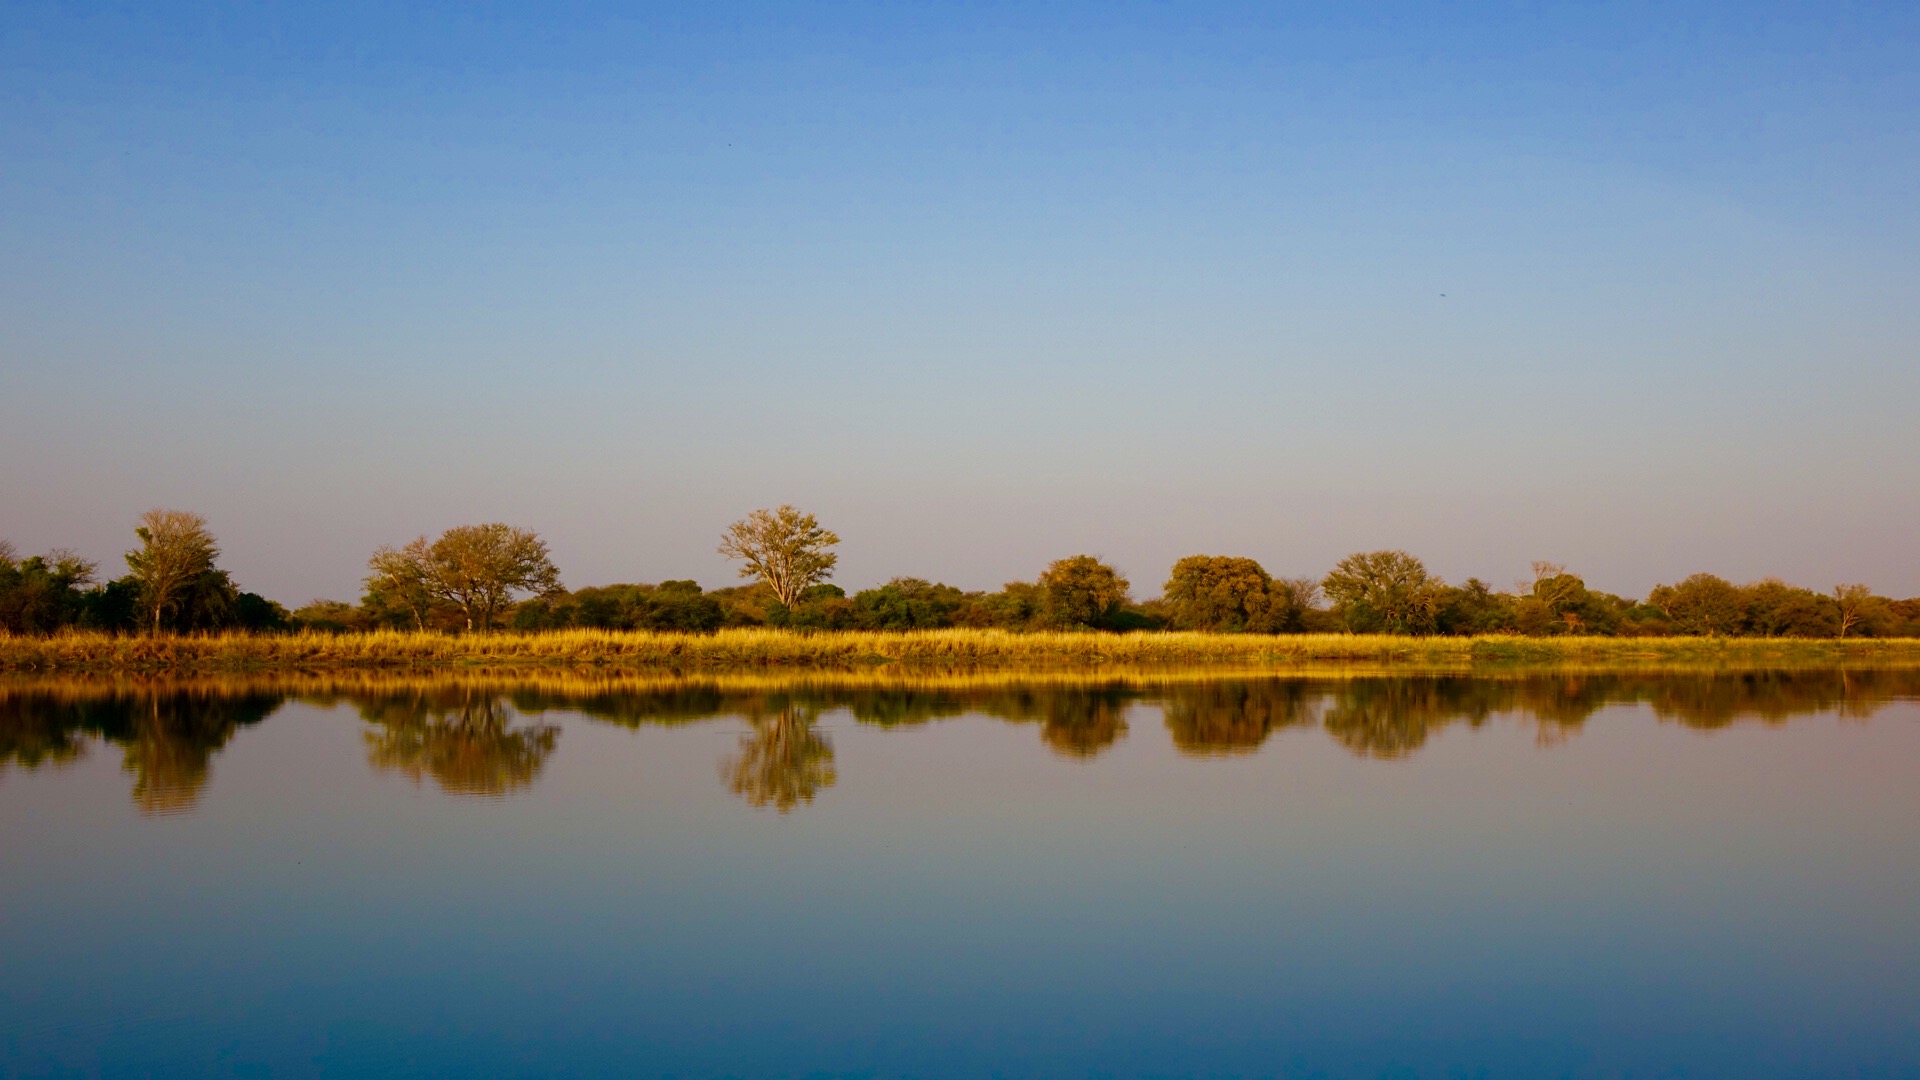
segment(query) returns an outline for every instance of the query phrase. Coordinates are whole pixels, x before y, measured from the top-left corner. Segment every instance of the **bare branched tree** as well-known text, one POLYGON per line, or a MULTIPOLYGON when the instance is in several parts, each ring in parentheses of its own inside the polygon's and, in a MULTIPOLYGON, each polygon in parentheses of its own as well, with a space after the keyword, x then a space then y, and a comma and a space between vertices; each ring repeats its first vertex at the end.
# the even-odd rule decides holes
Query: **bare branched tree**
POLYGON ((1843 638, 1864 620, 1867 608, 1873 596, 1871 589, 1863 584, 1841 584, 1834 587, 1833 595, 1838 611, 1839 636, 1843 638))
POLYGON ((741 577, 760 577, 773 591, 782 604, 792 607, 806 588, 831 577, 838 556, 827 549, 840 542, 838 535, 820 526, 812 514, 803 513, 789 504, 773 510, 760 509, 728 528, 717 551, 731 558, 742 560, 741 577))
POLYGON ((155 635, 160 632, 165 616, 178 607, 194 582, 212 571, 219 550, 203 516, 188 512, 153 508, 142 515, 135 534, 142 540, 142 547, 126 553, 125 558, 141 589, 140 603, 155 635))

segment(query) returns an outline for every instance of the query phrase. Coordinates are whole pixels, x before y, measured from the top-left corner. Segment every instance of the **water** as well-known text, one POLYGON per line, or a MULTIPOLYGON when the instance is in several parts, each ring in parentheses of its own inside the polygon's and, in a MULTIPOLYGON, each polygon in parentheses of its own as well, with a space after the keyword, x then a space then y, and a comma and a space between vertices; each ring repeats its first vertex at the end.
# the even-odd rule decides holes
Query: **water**
POLYGON ((810 685, 761 680, 330 681, 0 684, 0 1075, 606 1074, 633 1075, 1920 1076, 1920 674, 1806 672, 1756 675, 1266 678, 825 678, 810 685))

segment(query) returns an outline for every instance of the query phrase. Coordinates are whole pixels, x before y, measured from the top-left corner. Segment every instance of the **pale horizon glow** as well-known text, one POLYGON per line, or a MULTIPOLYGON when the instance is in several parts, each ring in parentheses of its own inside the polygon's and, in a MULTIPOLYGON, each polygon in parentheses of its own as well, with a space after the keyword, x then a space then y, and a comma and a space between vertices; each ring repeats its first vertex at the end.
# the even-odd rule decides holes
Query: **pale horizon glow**
POLYGON ((1595 588, 1635 597, 1696 572, 1920 596, 1920 432, 1909 415, 1920 392, 1920 208, 1920 9, 1743 4, 1465 13, 1433 3, 1294 13, 1241 4, 686 8, 341 5, 314 11, 23 3, 0 22, 0 537, 27 553, 68 545, 118 577, 138 513, 156 505, 204 513, 238 585, 293 606, 315 597, 354 600, 371 550, 464 523, 503 520, 546 536, 568 587, 692 577, 711 589, 739 580, 715 548, 722 528, 754 508, 793 502, 844 536, 837 582, 851 592, 901 574, 990 589, 1079 551, 1108 558, 1148 597, 1183 554, 1251 555, 1277 576, 1318 576, 1351 551, 1403 547, 1445 578, 1511 587, 1537 558, 1565 563, 1595 588))

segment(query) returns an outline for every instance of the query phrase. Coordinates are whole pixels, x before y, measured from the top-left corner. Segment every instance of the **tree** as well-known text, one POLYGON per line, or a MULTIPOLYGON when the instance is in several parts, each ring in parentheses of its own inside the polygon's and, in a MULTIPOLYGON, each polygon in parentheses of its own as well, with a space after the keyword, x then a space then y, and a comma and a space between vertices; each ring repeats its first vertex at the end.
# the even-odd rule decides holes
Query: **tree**
POLYGON ((1617 598, 1591 592, 1580 576, 1567 572, 1564 564, 1536 561, 1532 565, 1534 579, 1531 584, 1521 583, 1521 594, 1514 606, 1515 623, 1520 631, 1529 635, 1612 632, 1618 625, 1617 598))
POLYGON ((1777 578, 1770 578, 1741 587, 1743 615, 1742 633, 1767 637, 1830 637, 1836 634, 1836 621, 1824 599, 1807 589, 1789 585, 1777 578))
POLYGON ((1832 594, 1838 611, 1839 636, 1844 638, 1850 630, 1856 627, 1864 620, 1874 597, 1869 587, 1863 584, 1843 584, 1835 586, 1832 594))
POLYGON ((316 599, 290 613, 288 617, 291 626, 300 630, 333 633, 357 632, 373 629, 363 609, 342 601, 316 599))
POLYGON ((1724 636, 1738 632, 1745 614, 1740 590, 1722 578, 1708 573, 1696 573, 1674 586, 1659 585, 1649 594, 1648 603, 1662 612, 1683 635, 1724 636))
POLYGON ((759 577, 789 609, 797 604, 804 590, 831 577, 838 557, 828 549, 840 542, 838 535, 820 526, 812 514, 803 513, 789 504, 773 510, 760 509, 730 526, 723 535, 718 551, 729 558, 742 560, 741 578, 759 577))
POLYGON ((534 532, 496 523, 450 528, 427 549, 428 585, 432 592, 461 611, 468 630, 490 630, 495 617, 517 591, 549 596, 562 591, 557 570, 550 559, 547 546, 534 532))
POLYGON ((46 634, 79 621, 86 600, 82 588, 94 581, 95 564, 65 549, 57 549, 42 556, 34 556, 15 562, 12 549, 0 541, 0 633, 46 634))
POLYGON ((241 592, 235 599, 232 612, 233 622, 242 629, 255 633, 284 631, 291 628, 291 613, 282 605, 253 592, 241 592))
POLYGON ((172 623, 176 630, 201 631, 222 629, 240 622, 240 592, 226 571, 210 566, 187 584, 181 595, 172 623))
POLYGON ((1281 629, 1289 610, 1289 596, 1254 559, 1237 557, 1192 555, 1175 562, 1162 592, 1171 622, 1176 629, 1236 632, 1270 633, 1281 629))
POLYGON ((1109 626, 1128 601, 1129 583, 1111 567, 1092 556, 1078 555, 1053 562, 1040 577, 1039 584, 1044 595, 1043 608, 1046 621, 1057 628, 1101 628, 1109 626))
POLYGON ((895 630, 939 628, 953 626, 955 615, 965 602, 965 596, 958 588, 914 578, 894 578, 884 586, 859 592, 853 598, 855 624, 864 629, 895 630))
POLYGON ((967 601, 956 614, 956 624, 964 626, 1017 630, 1031 627, 1043 621, 1045 608, 1045 590, 1034 582, 1006 582, 999 592, 968 594, 967 601))
POLYGON ((1332 570, 1321 585, 1350 631, 1422 634, 1434 631, 1446 584, 1430 576, 1420 560, 1401 550, 1351 554, 1332 570))
POLYGON ((370 574, 365 580, 368 608, 404 610, 413 619, 416 630, 425 630, 427 613, 436 599, 432 583, 431 557, 426 539, 423 535, 399 550, 386 545, 378 548, 369 561, 370 574))
POLYGON ((1496 592, 1485 582, 1477 578, 1469 578, 1462 586, 1445 588, 1443 602, 1436 613, 1436 628, 1441 634, 1470 635, 1512 632, 1517 622, 1516 598, 1508 594, 1496 592))
POLYGON ((211 572, 219 551, 203 517, 189 512, 153 508, 142 515, 136 533, 143 546, 124 555, 141 591, 140 606, 154 634, 160 633, 165 617, 181 608, 195 583, 211 572))
POLYGON ((468 631, 491 629, 496 617, 518 592, 552 597, 562 591, 557 570, 550 559, 547 546, 534 532, 496 523, 451 528, 430 544, 422 536, 401 549, 380 548, 369 561, 368 591, 383 590, 388 599, 405 605, 422 629, 432 603, 446 603, 460 611, 468 631))

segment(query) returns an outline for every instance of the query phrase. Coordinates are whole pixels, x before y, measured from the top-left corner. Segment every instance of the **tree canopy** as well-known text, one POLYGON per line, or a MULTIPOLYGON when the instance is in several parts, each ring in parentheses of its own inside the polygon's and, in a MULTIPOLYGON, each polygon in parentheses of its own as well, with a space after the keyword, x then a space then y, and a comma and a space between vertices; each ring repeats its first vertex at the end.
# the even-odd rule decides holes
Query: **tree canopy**
POLYGON ((770 588, 780 602, 790 608, 799 601, 804 590, 831 577, 839 557, 829 549, 841 542, 836 534, 820 526, 813 514, 800 512, 790 504, 773 509, 758 509, 725 530, 718 553, 741 561, 740 577, 758 578, 770 588))
POLYGON ((1090 555, 1077 555, 1052 562, 1040 577, 1039 583, 1044 595, 1044 616, 1048 623, 1059 628, 1109 628, 1129 599, 1129 582, 1110 566, 1090 555))
POLYGON ((1266 633, 1284 628, 1291 605, 1287 590, 1277 585, 1264 568, 1252 558, 1194 555, 1182 558, 1173 565, 1162 595, 1173 627, 1177 629, 1266 633))
POLYGON ((1430 576, 1421 561, 1403 551, 1387 550, 1353 554, 1339 562, 1321 585, 1348 629, 1353 631, 1420 634, 1434 632, 1444 595, 1444 583, 1430 576))
POLYGON ((144 513, 135 532, 143 546, 126 553, 125 559, 141 591, 140 604, 154 634, 161 632, 165 618, 199 598, 202 606, 224 606, 229 599, 221 594, 224 581, 215 579, 214 563, 220 552, 203 516, 190 512, 155 508, 144 513))
POLYGON ((558 571, 551 561, 546 544, 536 533, 499 523, 452 527, 430 544, 423 535, 400 549, 380 547, 369 560, 368 591, 407 611, 419 627, 424 627, 432 604, 447 604, 460 613, 467 630, 489 630, 517 592, 549 597, 562 592, 558 571))

